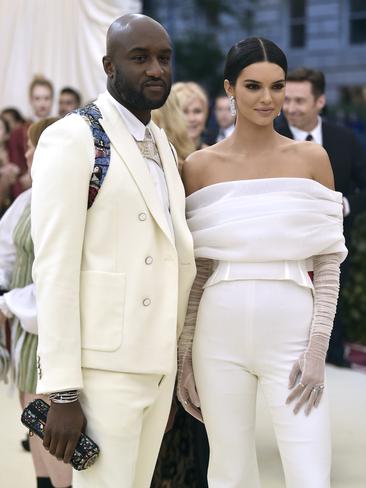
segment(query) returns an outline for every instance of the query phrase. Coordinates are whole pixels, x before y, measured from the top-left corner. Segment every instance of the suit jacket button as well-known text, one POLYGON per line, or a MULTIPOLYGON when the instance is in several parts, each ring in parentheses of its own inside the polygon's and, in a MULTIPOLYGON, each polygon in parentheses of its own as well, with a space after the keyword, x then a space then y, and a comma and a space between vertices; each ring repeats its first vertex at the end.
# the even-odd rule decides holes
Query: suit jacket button
POLYGON ((140 221, 144 221, 148 218, 147 217, 146 213, 142 212, 143 213, 140 213, 138 217, 140 221))
POLYGON ((145 298, 143 301, 143 305, 146 307, 148 307, 151 303, 151 299, 149 298, 145 298))
POLYGON ((145 263, 148 265, 151 265, 153 261, 153 258, 151 256, 147 256, 145 259, 145 263))

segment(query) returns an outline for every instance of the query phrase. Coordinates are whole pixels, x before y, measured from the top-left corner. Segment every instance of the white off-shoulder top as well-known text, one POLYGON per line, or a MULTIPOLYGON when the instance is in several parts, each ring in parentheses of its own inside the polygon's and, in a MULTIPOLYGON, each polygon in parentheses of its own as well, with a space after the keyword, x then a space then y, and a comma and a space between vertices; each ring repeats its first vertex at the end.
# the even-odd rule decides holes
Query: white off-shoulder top
POLYGON ((196 258, 210 258, 216 262, 215 270, 205 285, 209 286, 222 281, 245 279, 260 279, 293 280, 301 286, 313 288, 308 272, 312 270, 312 256, 339 252, 343 261, 347 255, 343 233, 343 209, 342 194, 331 190, 316 181, 304 178, 281 177, 223 182, 204 187, 186 198, 187 221, 193 236, 196 258))

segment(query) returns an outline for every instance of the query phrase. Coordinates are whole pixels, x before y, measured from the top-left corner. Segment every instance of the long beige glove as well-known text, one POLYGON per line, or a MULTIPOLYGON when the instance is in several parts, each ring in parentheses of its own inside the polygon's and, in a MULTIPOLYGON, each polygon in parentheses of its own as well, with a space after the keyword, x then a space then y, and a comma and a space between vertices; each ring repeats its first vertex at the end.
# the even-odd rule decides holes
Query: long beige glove
POLYGON ((289 388, 293 390, 287 399, 286 404, 298 398, 294 408, 295 415, 305 405, 305 414, 309 414, 313 408, 319 405, 324 388, 325 368, 325 361, 334 320, 339 292, 341 254, 333 253, 314 257, 314 310, 308 347, 294 365, 289 378, 289 388))
POLYGON ((192 362, 192 346, 196 323, 197 313, 203 290, 203 286, 211 273, 212 267, 212 259, 197 258, 196 261, 197 273, 190 294, 184 327, 178 343, 178 364, 177 387, 177 395, 179 400, 182 404, 186 411, 202 422, 202 417, 200 409, 200 403, 196 388, 193 371, 192 362))

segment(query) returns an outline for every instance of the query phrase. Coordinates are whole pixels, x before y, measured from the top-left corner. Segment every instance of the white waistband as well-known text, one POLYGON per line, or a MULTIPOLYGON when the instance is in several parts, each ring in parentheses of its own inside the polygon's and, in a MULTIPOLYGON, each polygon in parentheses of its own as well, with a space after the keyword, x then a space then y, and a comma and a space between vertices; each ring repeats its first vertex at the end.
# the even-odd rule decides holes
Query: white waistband
POLYGON ((255 262, 235 262, 219 261, 215 270, 209 278, 203 288, 208 287, 223 281, 248 280, 256 280, 260 279, 275 280, 290 280, 296 282, 298 285, 313 289, 313 284, 311 279, 307 270, 306 261, 287 261, 265 262, 261 263, 255 262))

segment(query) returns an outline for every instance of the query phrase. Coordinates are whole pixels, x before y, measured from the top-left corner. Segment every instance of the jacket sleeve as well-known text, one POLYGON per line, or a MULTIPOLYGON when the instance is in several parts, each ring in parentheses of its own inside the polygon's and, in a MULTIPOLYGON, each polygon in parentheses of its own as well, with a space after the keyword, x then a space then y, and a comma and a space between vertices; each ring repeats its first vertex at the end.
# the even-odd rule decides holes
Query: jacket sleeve
POLYGON ((94 146, 89 127, 79 115, 70 115, 49 127, 42 135, 36 150, 32 170, 33 182, 31 216, 35 256, 33 271, 33 277, 36 289, 38 316, 38 393, 82 388, 79 291, 81 260, 86 219, 89 181, 94 160, 94 146))
POLYGON ((366 210, 366 156, 365 151, 356 137, 352 134, 350 134, 351 140, 350 149, 351 165, 352 181, 355 191, 347 197, 350 205, 351 218, 366 210))

